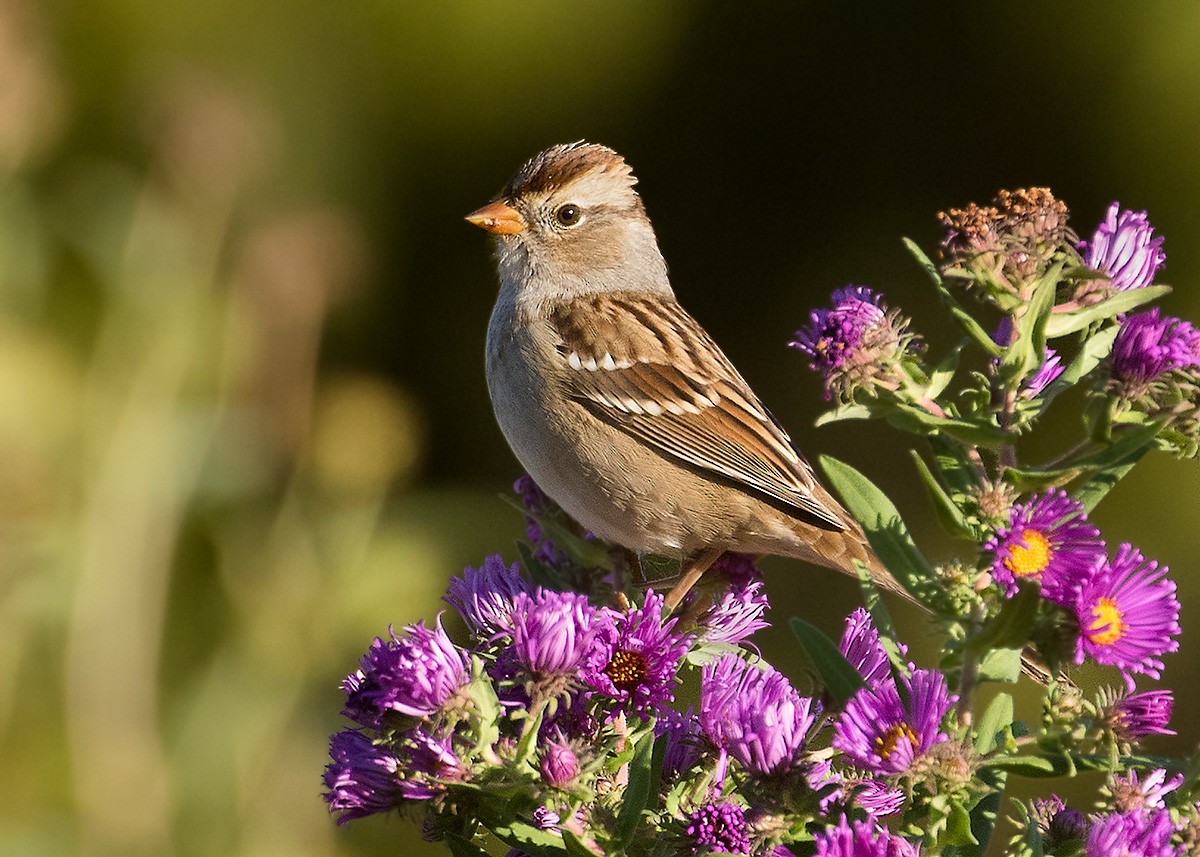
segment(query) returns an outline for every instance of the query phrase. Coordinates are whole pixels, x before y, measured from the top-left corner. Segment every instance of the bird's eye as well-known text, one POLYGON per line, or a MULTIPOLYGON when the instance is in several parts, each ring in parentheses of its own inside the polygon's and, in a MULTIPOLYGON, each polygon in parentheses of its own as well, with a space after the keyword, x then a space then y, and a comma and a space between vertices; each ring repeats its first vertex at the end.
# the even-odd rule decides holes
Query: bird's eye
POLYGON ((557 208, 554 214, 555 218, 560 225, 564 227, 572 227, 581 222, 583 215, 582 209, 577 205, 569 203, 557 208))

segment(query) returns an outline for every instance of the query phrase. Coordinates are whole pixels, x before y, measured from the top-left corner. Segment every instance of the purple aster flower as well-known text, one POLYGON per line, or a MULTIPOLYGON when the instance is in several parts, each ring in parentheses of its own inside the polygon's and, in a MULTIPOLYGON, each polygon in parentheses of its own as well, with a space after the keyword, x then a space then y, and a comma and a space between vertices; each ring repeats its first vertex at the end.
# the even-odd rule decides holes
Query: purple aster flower
POLYGON ((1175 735, 1175 731, 1167 728, 1173 710, 1173 695, 1170 689, 1161 689, 1128 694, 1121 692, 1105 692, 1101 694, 1099 719, 1110 727, 1119 740, 1132 742, 1153 734, 1175 735))
POLYGON ((1119 812, 1126 812, 1136 810, 1160 810, 1165 808, 1165 796, 1176 790, 1184 781, 1184 775, 1178 774, 1167 781, 1166 770, 1160 768, 1150 772, 1140 781, 1137 771, 1131 769, 1123 775, 1114 775, 1109 783, 1114 809, 1119 812))
POLYGON ((1160 655, 1178 650, 1176 637, 1181 631, 1178 621, 1180 605, 1175 596, 1175 583, 1166 577, 1167 568, 1146 560, 1138 550, 1126 543, 1120 546, 1115 559, 1103 565, 1094 577, 1082 587, 1075 607, 1080 631, 1076 648, 1076 663, 1082 663, 1087 655, 1098 663, 1117 667, 1129 673, 1145 673, 1157 679, 1163 666, 1160 655))
POLYGON ((518 593, 529 593, 529 587, 520 576, 517 563, 507 567, 498 553, 486 557, 480 569, 466 567, 462 578, 452 577, 444 600, 455 608, 475 635, 486 639, 501 633, 511 633, 511 617, 514 599, 518 593))
POLYGON ((1045 599, 1064 606, 1073 604, 1076 592, 1093 575, 1104 558, 1104 544, 1097 529, 1088 522, 1082 503, 1072 500, 1065 491, 1057 489, 1012 506, 1009 527, 1000 529, 983 547, 995 554, 991 574, 1008 595, 1016 594, 1018 581, 1038 581, 1045 599))
POLYGON ((1127 316, 1122 322, 1110 355, 1112 384, 1121 395, 1132 398, 1144 392, 1147 385, 1167 372, 1200 367, 1200 333, 1188 322, 1169 316, 1162 317, 1157 307, 1148 311, 1127 316))
POLYGON ((569 690, 578 678, 581 667, 596 651, 598 615, 584 595, 538 589, 535 594, 519 593, 514 597, 512 645, 503 652, 501 659, 508 672, 524 677, 529 695, 541 698, 554 698, 569 690))
POLYGON ((855 766, 880 774, 898 773, 908 770, 914 760, 925 753, 935 744, 947 740, 947 735, 939 730, 941 721, 956 699, 950 695, 943 674, 930 670, 915 670, 911 677, 903 677, 907 705, 901 699, 896 684, 890 680, 859 690, 847 703, 836 724, 832 746, 845 754, 855 766))
POLYGON ((561 822, 561 818, 560 814, 544 806, 540 806, 535 809, 532 815, 535 826, 540 830, 558 830, 561 822))
POLYGON ((576 754, 565 737, 560 734, 545 743, 540 753, 539 770, 545 783, 555 788, 562 788, 573 782, 580 773, 580 764, 576 754))
POLYGON ((740 643, 757 631, 770 625, 762 617, 769 605, 762 581, 750 581, 743 585, 735 585, 726 591, 705 611, 696 620, 700 640, 708 642, 740 643))
POLYGON ((699 720, 690 705, 685 713, 679 714, 665 712, 656 723, 656 729, 667 736, 664 750, 662 774, 665 781, 672 781, 690 770, 701 758, 708 744, 703 734, 699 720))
POLYGON ((718 577, 734 588, 743 588, 754 582, 762 582, 763 576, 753 555, 734 552, 724 552, 712 565, 705 576, 712 577, 718 577))
POLYGON ((686 820, 686 834, 691 844, 690 854, 713 851, 725 853, 746 855, 750 853, 752 843, 747 828, 744 809, 738 804, 724 802, 706 804, 689 813, 686 820))
POLYGON ((796 332, 796 338, 789 344, 809 356, 811 368, 822 375, 825 381, 827 399, 836 393, 842 398, 849 398, 858 386, 870 391, 877 387, 895 388, 896 383, 889 366, 902 356, 913 337, 905 332, 906 323, 884 309, 881 296, 862 286, 848 286, 834 292, 832 298, 833 308, 812 310, 809 325, 796 332))
POLYGON ((339 813, 338 824, 377 813, 386 812, 397 806, 402 798, 398 773, 401 763, 393 753, 376 745, 362 732, 347 729, 332 736, 329 753, 332 760, 324 773, 324 784, 329 790, 324 796, 331 812, 339 813))
POLYGON ((1097 228, 1090 241, 1081 241, 1078 246, 1086 266, 1109 276, 1111 287, 1117 291, 1150 286, 1157 271, 1165 261, 1165 254, 1162 249, 1163 236, 1155 236, 1145 211, 1121 211, 1118 202, 1113 202, 1108 209, 1103 223, 1097 228))
POLYGON ((400 790, 403 797, 412 800, 427 800, 444 792, 443 783, 462 781, 466 776, 466 772, 460 760, 452 748, 452 734, 433 735, 417 727, 406 735, 407 750, 401 772, 400 790))
POLYGON ((1140 811, 1117 813, 1102 817, 1094 823, 1088 833, 1085 850, 1085 857, 1164 857, 1182 857, 1183 846, 1174 847, 1171 843, 1174 827, 1169 812, 1158 810, 1150 813, 1140 811))
POLYGON ((1048 851, 1053 851, 1056 847, 1071 841, 1081 841, 1088 833, 1088 819, 1079 811, 1067 806, 1059 796, 1052 795, 1047 799, 1034 799, 1033 804, 1033 818, 1043 838, 1044 847, 1048 851))
POLYGON ((872 817, 886 817, 900 812, 908 798, 902 789, 893 787, 881 780, 875 779, 860 780, 853 788, 852 802, 872 817))
POLYGON ((798 695, 784 676, 769 665, 754 666, 735 654, 728 654, 716 662, 707 665, 702 669, 700 723, 704 734, 721 752, 736 759, 751 775, 765 776, 785 773, 799 766, 807 733, 814 723, 820 708, 813 700, 798 695))
POLYGON ((888 655, 881 643, 877 629, 874 627, 870 613, 862 607, 856 609, 847 617, 844 630, 838 646, 840 652, 861 675, 869 687, 891 678, 891 669, 888 655))
POLYGON ((427 628, 421 623, 404 628, 400 636, 391 631, 389 641, 376 638, 360 663, 361 668, 343 680, 342 687, 347 693, 345 716, 364 726, 378 727, 385 713, 391 711, 418 717, 429 717, 445 707, 469 680, 466 655, 452 643, 442 627, 439 615, 435 628, 427 628))
POLYGON ((621 706, 640 713, 649 713, 662 708, 673 699, 679 663, 688 650, 689 635, 676 632, 677 618, 663 619, 663 597, 649 589, 642 607, 625 613, 605 608, 601 613, 597 625, 597 643, 592 656, 583 671, 584 681, 597 692, 613 699, 621 706))
POLYGON ((815 838, 816 848, 815 857, 918 857, 918 851, 914 845, 872 820, 864 821, 855 820, 851 825, 843 815, 838 825, 817 834, 815 838))

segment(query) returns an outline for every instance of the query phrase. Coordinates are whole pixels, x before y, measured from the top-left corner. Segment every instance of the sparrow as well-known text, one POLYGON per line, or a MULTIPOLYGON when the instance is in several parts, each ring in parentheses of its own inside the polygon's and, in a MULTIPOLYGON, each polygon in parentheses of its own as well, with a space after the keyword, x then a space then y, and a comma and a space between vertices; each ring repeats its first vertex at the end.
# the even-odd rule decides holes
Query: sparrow
POLYGON ((618 153, 602 145, 580 142, 548 148, 523 165, 497 198, 465 218, 494 236, 500 288, 486 334, 486 377, 496 419, 515 456, 542 490, 572 518, 599 537, 633 551, 680 558, 682 575, 665 602, 673 609, 706 569, 725 551, 790 557, 855 576, 855 561, 867 567, 876 585, 911 598, 872 552, 860 526, 822 486, 785 431, 703 327, 678 303, 631 168, 618 153))

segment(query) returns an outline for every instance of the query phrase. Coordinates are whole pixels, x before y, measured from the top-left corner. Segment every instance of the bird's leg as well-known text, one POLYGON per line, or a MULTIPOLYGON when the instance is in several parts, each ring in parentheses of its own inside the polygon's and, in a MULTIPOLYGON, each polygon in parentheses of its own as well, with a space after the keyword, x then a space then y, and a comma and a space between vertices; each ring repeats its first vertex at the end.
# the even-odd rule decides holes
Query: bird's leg
POLYGON ((673 611, 679 604, 708 568, 725 552, 723 548, 712 547, 684 561, 678 581, 663 601, 668 611, 673 611))

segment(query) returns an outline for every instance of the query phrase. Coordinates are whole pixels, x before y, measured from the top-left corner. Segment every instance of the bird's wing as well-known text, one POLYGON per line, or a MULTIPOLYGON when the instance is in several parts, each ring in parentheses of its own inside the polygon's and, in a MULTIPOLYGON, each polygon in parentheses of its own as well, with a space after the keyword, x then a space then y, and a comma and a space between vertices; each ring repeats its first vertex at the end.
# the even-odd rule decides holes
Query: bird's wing
POLYGON ((812 467, 795 451, 790 439, 707 333, 676 302, 629 293, 606 293, 568 301, 554 307, 548 316, 572 396, 599 418, 624 431, 661 454, 749 488, 782 503, 800 517, 834 531, 847 529, 841 516, 818 498, 812 467))

